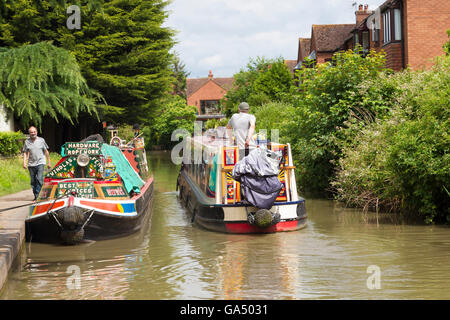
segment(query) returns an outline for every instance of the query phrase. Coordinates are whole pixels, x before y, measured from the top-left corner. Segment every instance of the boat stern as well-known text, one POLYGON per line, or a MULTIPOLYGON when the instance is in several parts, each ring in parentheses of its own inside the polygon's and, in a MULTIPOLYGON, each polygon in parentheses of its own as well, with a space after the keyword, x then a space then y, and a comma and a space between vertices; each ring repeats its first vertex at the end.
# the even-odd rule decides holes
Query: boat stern
POLYGON ((224 212, 224 220, 226 232, 233 233, 268 233, 284 231, 294 231, 303 228, 306 224, 307 217, 304 200, 300 200, 295 203, 278 205, 276 203, 270 210, 264 209, 260 209, 253 207, 227 207, 223 208, 224 212))

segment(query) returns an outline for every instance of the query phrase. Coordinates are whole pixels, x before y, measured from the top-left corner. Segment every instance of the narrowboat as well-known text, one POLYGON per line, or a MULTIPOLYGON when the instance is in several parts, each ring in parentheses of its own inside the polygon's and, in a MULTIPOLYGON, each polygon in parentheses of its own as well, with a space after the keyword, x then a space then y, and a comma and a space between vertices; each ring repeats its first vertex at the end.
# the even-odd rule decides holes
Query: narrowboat
MULTIPOLYGON (((177 182, 177 187, 179 199, 194 224, 209 230, 227 233, 268 233, 299 230, 306 226, 307 218, 305 200, 298 195, 290 144, 281 144, 265 141, 265 144, 259 141, 255 151, 277 153, 281 160, 276 171, 278 180, 281 186, 276 192, 269 207, 262 208, 250 200, 249 191, 243 192, 243 185, 234 178, 235 173, 233 169, 239 165, 240 156, 238 147, 229 144, 226 139, 222 139, 212 135, 186 137, 183 149, 183 159, 177 182)), ((246 159, 242 156, 242 162, 246 159)))
POLYGON ((137 136, 127 144, 117 135, 117 130, 111 130, 112 137, 109 144, 103 143, 103 139, 100 135, 96 135, 96 140, 85 139, 81 142, 66 142, 62 147, 61 155, 62 159, 46 174, 43 186, 36 201, 30 208, 29 215, 25 221, 27 241, 50 243, 75 244, 89 240, 101 240, 119 237, 131 234, 139 230, 146 215, 151 214, 151 202, 153 190, 153 177, 149 175, 144 145, 144 138, 137 136))

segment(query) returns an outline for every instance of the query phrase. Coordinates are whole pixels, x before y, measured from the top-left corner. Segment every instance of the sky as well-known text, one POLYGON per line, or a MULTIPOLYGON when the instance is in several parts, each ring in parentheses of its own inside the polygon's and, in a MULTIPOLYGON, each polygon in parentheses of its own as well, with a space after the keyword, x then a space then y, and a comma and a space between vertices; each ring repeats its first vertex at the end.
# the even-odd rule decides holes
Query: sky
POLYGON ((353 0, 204 0, 172 0, 167 9, 169 16, 164 25, 173 29, 177 32, 175 38, 177 42, 173 49, 179 56, 190 78, 196 78, 207 77, 210 69, 215 77, 231 77, 236 73, 245 68, 249 61, 258 57, 273 58, 282 57, 287 60, 297 60, 298 38, 303 37, 310 38, 312 24, 334 24, 355 23, 355 7, 351 4, 368 4, 370 9, 375 9, 386 0, 364 0, 360 2, 353 0))

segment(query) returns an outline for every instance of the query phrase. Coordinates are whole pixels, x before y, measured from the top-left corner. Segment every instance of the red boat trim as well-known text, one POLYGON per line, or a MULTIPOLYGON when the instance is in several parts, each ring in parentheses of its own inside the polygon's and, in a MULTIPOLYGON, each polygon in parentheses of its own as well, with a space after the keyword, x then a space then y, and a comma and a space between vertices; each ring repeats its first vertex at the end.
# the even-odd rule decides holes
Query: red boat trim
POLYGON ((290 221, 282 221, 274 225, 267 228, 260 228, 256 226, 250 224, 246 222, 232 223, 226 223, 225 225, 228 232, 233 233, 268 233, 284 231, 291 231, 298 230, 300 226, 297 220, 292 220, 290 221))
POLYGON ((51 207, 52 206, 52 202, 46 203, 47 204, 37 205, 35 206, 32 213, 32 216, 44 213, 45 213, 49 210, 50 206, 51 208, 52 211, 59 208, 64 206, 65 205, 65 201, 63 199, 62 201, 58 201, 54 203, 53 207, 51 207))
POLYGON ((62 157, 57 164, 53 166, 53 168, 57 166, 63 162, 67 157, 62 157))
POLYGON ((88 206, 93 208, 102 210, 109 211, 117 213, 121 213, 120 209, 119 209, 117 201, 116 203, 101 202, 85 200, 80 199, 79 201, 80 205, 88 206))
MULTIPOLYGON (((92 181, 92 179, 84 179, 84 180, 79 178, 63 179, 53 179, 46 178, 45 182, 46 182, 47 185, 51 184, 52 185, 56 185, 60 182, 66 182, 67 180, 71 180, 68 182, 79 182, 92 181)), ((101 181, 103 180, 98 181, 94 180, 96 181, 93 181, 95 185, 112 184, 119 184, 122 182, 120 181, 101 181)))
POLYGON ((98 181, 94 181, 95 186, 96 185, 109 184, 119 184, 123 181, 120 180, 116 181, 105 181, 102 180, 98 181))
POLYGON ((135 200, 139 198, 142 194, 144 194, 149 187, 151 185, 153 181, 153 177, 151 178, 149 178, 145 184, 140 190, 141 192, 138 194, 134 195, 131 199, 131 200, 135 200))

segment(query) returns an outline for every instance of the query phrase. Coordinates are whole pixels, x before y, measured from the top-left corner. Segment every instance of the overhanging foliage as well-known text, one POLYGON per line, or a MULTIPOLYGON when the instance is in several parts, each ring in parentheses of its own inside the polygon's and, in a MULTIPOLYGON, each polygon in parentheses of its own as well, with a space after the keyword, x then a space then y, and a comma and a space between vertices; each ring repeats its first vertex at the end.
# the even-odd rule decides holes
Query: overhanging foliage
POLYGON ((80 112, 85 112, 96 115, 96 99, 101 97, 95 92, 89 89, 74 56, 66 50, 58 48, 47 42, 43 42, 18 48, 0 50, 0 102, 26 126, 30 124, 40 125, 47 116, 57 120, 61 118, 67 119, 72 122, 77 119, 80 112))
POLYGON ((169 52, 174 43, 172 30, 162 26, 167 16, 165 9, 168 2, 163 0, 98 0, 94 1, 82 0, 73 1, 53 0, 2 0, 0 4, 0 47, 18 47, 24 44, 52 41, 55 46, 67 49, 75 56, 89 87, 99 91, 105 99, 105 105, 99 109, 103 120, 130 123, 145 121, 149 112, 159 104, 162 98, 170 92, 173 81, 171 68, 172 56, 169 52), (69 15, 66 10, 69 5, 79 5, 81 14, 81 29, 69 29, 66 24, 69 15))

